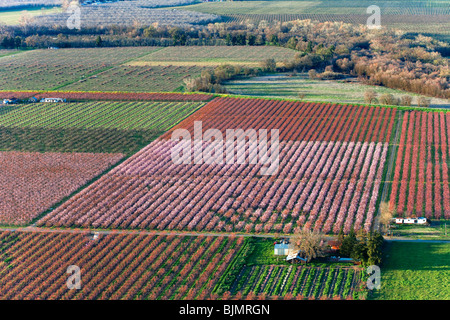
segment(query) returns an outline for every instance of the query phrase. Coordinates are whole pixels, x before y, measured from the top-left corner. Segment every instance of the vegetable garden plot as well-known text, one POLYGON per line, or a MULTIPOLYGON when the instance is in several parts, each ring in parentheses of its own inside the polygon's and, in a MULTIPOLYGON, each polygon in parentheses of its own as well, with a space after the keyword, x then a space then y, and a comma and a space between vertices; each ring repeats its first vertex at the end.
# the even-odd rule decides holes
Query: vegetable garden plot
POLYGON ((57 153, 43 153, 0 152, 0 186, 0 224, 8 224, 20 225, 28 223, 52 205, 62 200, 73 192, 120 160, 124 156, 120 154, 98 154, 76 153, 71 154, 57 153))
POLYGON ((244 238, 220 237, 193 237, 137 235, 100 235, 97 240, 89 240, 86 234, 57 233, 5 232, 0 232, 0 247, 3 257, 0 261, 0 298, 5 300, 14 299, 77 300, 160 299, 164 300, 175 299, 208 299, 215 284, 244 243, 244 238), (70 275, 66 270, 71 264, 80 267, 82 285, 80 290, 69 290, 66 283, 70 275))
POLYGON ((362 271, 361 269, 346 267, 315 267, 296 265, 289 266, 283 265, 279 266, 273 265, 255 265, 253 266, 244 266, 241 272, 232 284, 230 293, 232 296, 241 295, 244 297, 249 297, 264 294, 267 299, 275 298, 280 299, 304 298, 308 299, 337 298, 357 297, 360 290, 362 271))
MULTIPOLYGON (((266 100, 216 99, 176 127, 188 127, 196 119, 205 119, 205 128, 213 128, 216 124, 221 131, 227 128, 273 128, 285 123, 280 135, 279 165, 276 174, 269 176, 260 176, 261 164, 175 164, 172 160, 172 151, 181 146, 177 141, 166 140, 169 134, 151 144, 39 221, 38 225, 118 228, 234 231, 255 232, 278 232, 291 233, 296 227, 309 228, 336 233, 342 229, 347 233, 352 228, 370 230, 373 222, 388 146, 394 112, 390 109, 361 107, 349 108, 266 100), (302 138, 295 141, 284 138, 293 136, 302 138), (216 100, 228 103, 221 105, 216 100)), ((211 145, 204 141, 202 148, 210 151, 211 145)), ((244 145, 242 151, 252 155, 248 145, 244 145)))

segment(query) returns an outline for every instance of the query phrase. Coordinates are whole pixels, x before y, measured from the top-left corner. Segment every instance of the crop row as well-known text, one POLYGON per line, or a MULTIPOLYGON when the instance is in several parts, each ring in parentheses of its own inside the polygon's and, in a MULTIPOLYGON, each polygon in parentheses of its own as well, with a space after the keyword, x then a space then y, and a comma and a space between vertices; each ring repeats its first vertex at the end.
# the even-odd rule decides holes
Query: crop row
POLYGON ((98 154, 76 153, 43 153, 0 152, 0 195, 1 199, 0 206, 0 224, 24 224, 29 222, 52 205, 62 200, 73 192, 120 160, 124 156, 120 154, 98 154))
POLYGON ((289 299, 296 298, 311 299, 338 298, 345 299, 349 297, 353 297, 353 293, 358 290, 361 278, 361 270, 347 267, 320 267, 298 266, 255 265, 251 266, 244 266, 242 271, 233 284, 230 292, 223 293, 226 296, 231 296, 245 298, 250 298, 263 295, 267 299, 289 299))
MULTIPOLYGON (((38 222, 39 225, 54 226, 73 226, 111 228, 174 229, 261 232, 291 232, 297 227, 312 228, 337 233, 342 229, 347 233, 352 228, 370 230, 374 216, 388 145, 382 143, 299 141, 281 142, 279 153, 279 168, 273 176, 260 176, 261 164, 252 164, 250 158, 245 164, 175 164, 171 154, 178 152, 181 144, 175 141, 156 140, 77 195, 69 200, 38 222)), ((243 145, 243 154, 255 155, 248 145, 243 145)), ((211 144, 203 143, 204 152, 210 149, 211 144)))
POLYGON ((2 256, 0 267, 0 299, 90 300, 123 299, 127 300, 142 299, 208 299, 216 282, 244 243, 244 238, 222 237, 193 237, 137 235, 101 235, 95 241, 84 234, 60 233, 34 233, 0 232, 0 245, 2 256), (81 289, 70 289, 67 285, 70 280, 66 269, 70 266, 77 266, 80 270, 81 289))
POLYGON ((104 71, 92 77, 85 78, 64 87, 63 90, 88 91, 114 91, 151 92, 180 92, 185 84, 183 79, 198 77, 206 67, 198 66, 174 66, 170 65, 160 66, 136 66, 120 65, 104 71))
POLYGON ((41 93, 36 97, 48 97, 49 95, 53 95, 70 100, 120 100, 143 101, 206 101, 212 98, 212 95, 206 94, 191 94, 171 93, 167 93, 159 92, 161 93, 145 92, 105 92, 79 91, 60 91, 56 92, 51 92, 41 93))
POLYGON ((101 100, 116 100, 147 101, 206 101, 211 99, 213 95, 205 94, 192 94, 172 93, 138 92, 111 92, 89 91, 47 91, 43 92, 33 91, 0 91, 0 99, 9 99, 13 98, 22 99, 30 98, 34 96, 39 99, 51 97, 56 97, 65 99, 69 101, 92 100, 98 101, 101 100))
MULTIPOLYGON (((257 145, 249 143, 235 145, 233 158, 240 153, 246 157, 243 164, 232 164, 218 157, 217 143, 205 142, 201 146, 203 155, 214 153, 217 161, 213 163, 198 163, 191 153, 188 163, 180 164, 174 162, 173 154, 183 154, 186 146, 193 150, 197 149, 197 143, 187 145, 171 140, 158 140, 151 144, 39 221, 39 225, 56 226, 74 226, 107 228, 172 229, 261 232, 293 232, 297 227, 308 228, 337 233, 342 229, 347 233, 352 228, 370 230, 374 218, 388 144, 373 142, 390 140, 394 113, 392 109, 360 107, 335 107, 328 104, 304 104, 296 102, 225 98, 213 100, 175 128, 189 127, 196 120, 205 121, 203 129, 218 127, 223 131, 227 128, 280 128, 282 140, 279 152, 279 162, 272 162, 272 176, 262 176, 260 171, 268 166, 261 164, 261 155, 257 145), (297 137, 302 141, 287 141, 282 138, 297 137), (352 140, 347 143, 335 140, 352 140)), ((236 140, 246 135, 254 138, 256 131, 238 134, 236 140)), ((170 131, 165 137, 170 137, 170 131)))
POLYGON ((395 208, 398 214, 402 216, 425 216, 429 218, 433 217, 438 219, 444 217, 448 219, 450 215, 450 200, 448 160, 450 155, 450 115, 440 112, 413 112, 404 114, 402 128, 396 162, 396 170, 394 175, 391 192, 390 203, 391 208, 395 208))
POLYGON ((39 103, 25 104, 15 108, 3 114, 0 120, 0 126, 25 128, 29 127, 52 128, 83 128, 87 129, 102 128, 128 130, 152 130, 160 132, 164 132, 202 106, 202 102, 133 102, 92 102, 70 103, 39 103))
MULTIPOLYGON (((195 24, 205 24, 219 22, 221 21, 220 17, 216 15, 190 11, 181 10, 155 9, 137 5, 135 1, 122 1, 114 3, 106 3, 99 5, 81 6, 81 27, 99 27, 111 25, 131 26, 137 23, 144 26, 148 26, 156 22, 160 25, 183 26, 187 26, 195 24)), ((67 21, 70 17, 70 13, 66 12, 39 16, 34 20, 34 24, 41 25, 53 25, 66 26, 67 21)))
POLYGON ((100 72, 129 60, 150 52, 157 49, 153 48, 143 47, 130 49, 128 48, 95 48, 44 50, 34 50, 20 53, 0 58, 0 87, 4 90, 49 90, 60 87, 87 77, 100 72))
POLYGON ((25 128, 0 126, 0 151, 49 152, 67 152, 102 153, 122 153, 129 156, 135 153, 150 143, 155 139, 162 134, 162 132, 151 130, 128 130, 97 128, 92 129, 76 128, 43 128, 33 127, 25 128))

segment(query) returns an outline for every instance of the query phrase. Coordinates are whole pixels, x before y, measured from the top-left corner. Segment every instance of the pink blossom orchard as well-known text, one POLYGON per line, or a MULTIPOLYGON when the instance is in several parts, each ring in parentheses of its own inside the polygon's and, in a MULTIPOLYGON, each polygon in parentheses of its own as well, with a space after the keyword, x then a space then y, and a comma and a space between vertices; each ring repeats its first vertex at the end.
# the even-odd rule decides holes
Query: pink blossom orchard
POLYGON ((16 152, 0 152, 0 199, 0 223, 19 225, 29 223, 34 218, 78 189, 121 159, 124 155, 120 154, 61 153, 38 153, 16 152))

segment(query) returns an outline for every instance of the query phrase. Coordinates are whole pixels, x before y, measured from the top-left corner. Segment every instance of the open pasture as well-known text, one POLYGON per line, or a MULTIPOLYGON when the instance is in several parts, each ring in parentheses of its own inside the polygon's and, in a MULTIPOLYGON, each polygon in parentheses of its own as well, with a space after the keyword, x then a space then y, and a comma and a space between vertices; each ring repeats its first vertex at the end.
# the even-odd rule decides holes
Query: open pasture
MULTIPOLYGON (((278 75, 266 75, 244 79, 232 80, 224 83, 229 93, 257 97, 283 98, 290 99, 300 99, 301 94, 303 100, 321 102, 325 101, 344 104, 351 103, 367 104, 364 97, 364 93, 369 90, 375 91, 378 97, 384 94, 391 94, 398 98, 407 95, 412 97, 412 105, 417 107, 417 102, 420 95, 396 89, 386 88, 388 87, 366 85, 353 78, 344 80, 320 80, 310 79, 307 73, 287 73, 278 75)), ((450 103, 447 99, 430 98, 430 107, 443 108, 450 107, 450 103)))
POLYGON ((446 300, 450 299, 450 292, 448 284, 450 281, 450 273, 449 269, 450 261, 450 246, 448 243, 390 242, 384 251, 383 260, 381 267, 381 289, 376 291, 373 298, 379 300, 446 300))

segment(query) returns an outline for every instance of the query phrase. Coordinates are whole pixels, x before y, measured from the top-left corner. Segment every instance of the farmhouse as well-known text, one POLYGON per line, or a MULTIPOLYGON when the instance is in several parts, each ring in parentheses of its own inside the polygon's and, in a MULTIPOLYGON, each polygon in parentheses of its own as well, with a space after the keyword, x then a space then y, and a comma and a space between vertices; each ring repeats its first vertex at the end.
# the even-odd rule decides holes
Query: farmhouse
POLYGON ((58 98, 44 98, 39 101, 41 102, 49 102, 53 103, 60 102, 66 102, 66 99, 58 98))
POLYGON ((396 224, 405 224, 424 225, 428 225, 430 224, 430 220, 424 217, 421 217, 417 218, 393 218, 392 221, 396 224))
POLYGON ((287 240, 282 240, 278 242, 275 242, 274 245, 274 255, 288 255, 289 249, 289 241, 287 240))
POLYGON ((286 258, 286 261, 292 263, 307 263, 307 259, 302 257, 301 255, 301 251, 299 250, 297 251, 290 251, 290 252, 286 258))
POLYGON ((14 98, 10 98, 12 99, 3 99, 3 104, 13 104, 18 103, 18 99, 14 98))
POLYGON ((332 251, 338 251, 340 248, 340 242, 335 240, 329 240, 331 241, 327 241, 329 242, 327 243, 331 250, 332 251))

